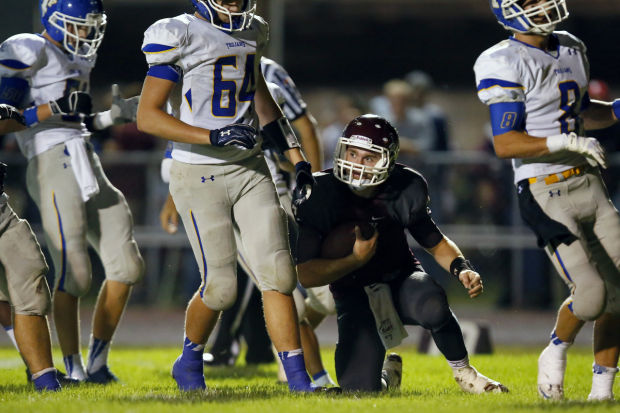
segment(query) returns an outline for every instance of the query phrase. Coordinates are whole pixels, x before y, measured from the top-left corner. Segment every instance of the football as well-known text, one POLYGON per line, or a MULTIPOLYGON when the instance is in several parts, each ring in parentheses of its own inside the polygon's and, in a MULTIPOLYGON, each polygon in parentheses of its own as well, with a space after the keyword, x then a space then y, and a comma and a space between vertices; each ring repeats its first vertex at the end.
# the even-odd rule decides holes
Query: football
POLYGON ((354 229, 356 225, 360 227, 362 235, 365 239, 369 239, 374 233, 374 229, 372 225, 367 222, 359 221, 350 221, 338 225, 326 236, 322 243, 321 250, 321 257, 331 259, 342 258, 348 255, 352 252, 355 241, 355 233, 354 229))

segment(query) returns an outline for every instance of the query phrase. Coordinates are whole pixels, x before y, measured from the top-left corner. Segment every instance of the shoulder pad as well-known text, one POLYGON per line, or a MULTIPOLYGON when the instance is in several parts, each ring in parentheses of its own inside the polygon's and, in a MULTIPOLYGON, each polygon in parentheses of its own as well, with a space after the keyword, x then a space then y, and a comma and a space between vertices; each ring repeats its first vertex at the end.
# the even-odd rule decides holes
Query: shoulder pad
POLYGON ((174 64, 179 58, 181 54, 180 48, 185 44, 187 36, 187 28, 190 20, 184 15, 172 18, 168 18, 157 21, 145 31, 144 40, 141 49, 145 56, 149 65, 162 64, 174 64))
POLYGON ((45 47, 46 41, 43 37, 35 34, 19 34, 6 39, 0 46, 0 75, 17 76, 19 73, 28 72, 31 68, 39 66, 37 64, 45 47))
POLYGON ((474 66, 474 69, 479 99, 484 103, 488 105, 500 102, 520 102, 525 101, 525 88, 518 71, 518 66, 515 60, 519 56, 512 41, 505 40, 482 53, 478 58, 474 66))

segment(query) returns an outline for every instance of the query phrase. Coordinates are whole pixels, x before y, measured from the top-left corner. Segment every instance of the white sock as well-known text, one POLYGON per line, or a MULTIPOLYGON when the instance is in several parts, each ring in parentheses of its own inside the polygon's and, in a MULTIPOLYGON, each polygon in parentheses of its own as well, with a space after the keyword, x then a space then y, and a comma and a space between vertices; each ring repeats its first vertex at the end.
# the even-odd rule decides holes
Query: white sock
POLYGON ((9 327, 4 327, 5 330, 10 339, 14 346, 17 350, 19 353, 19 349, 16 342, 15 337, 14 331, 12 326, 7 326, 9 327))
POLYGON ((574 343, 570 342, 565 342, 560 340, 556 335, 554 330, 551 335, 550 341, 545 351, 550 354, 556 359, 566 360, 568 348, 574 343))
POLYGON ((47 373, 52 371, 56 371, 57 370, 53 367, 49 367, 51 368, 46 368, 36 373, 32 374, 32 380, 34 380, 43 375, 47 373))
POLYGON ((464 356, 466 357, 460 360, 454 361, 447 360, 448 363, 455 373, 456 373, 456 371, 462 368, 469 366, 469 361, 468 356, 464 356))
POLYGON ((62 357, 64 362, 67 376, 77 380, 81 381, 86 379, 86 375, 83 361, 80 353, 76 353, 68 356, 62 357))
POLYGON ((619 369, 617 368, 603 366, 593 363, 593 370, 592 389, 589 397, 604 398, 613 398, 613 386, 615 377, 619 369))
POLYGON ((88 373, 91 374, 97 371, 103 366, 107 364, 108 355, 110 347, 111 342, 102 340, 95 338, 91 335, 89 345, 88 365, 87 370, 88 373))
POLYGON ((319 373, 315 375, 312 376, 313 382, 312 384, 314 388, 315 387, 328 386, 335 385, 335 383, 332 379, 329 374, 326 370, 324 370, 319 373))

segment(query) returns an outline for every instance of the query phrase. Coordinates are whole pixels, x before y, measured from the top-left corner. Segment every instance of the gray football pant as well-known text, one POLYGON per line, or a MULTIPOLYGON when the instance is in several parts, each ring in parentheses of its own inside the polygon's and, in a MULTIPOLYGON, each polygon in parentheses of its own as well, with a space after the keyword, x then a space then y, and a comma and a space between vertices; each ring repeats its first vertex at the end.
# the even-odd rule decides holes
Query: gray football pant
POLYGON ((60 144, 29 160, 27 171, 27 182, 28 190, 38 207, 41 215, 48 248, 53 259, 55 270, 55 288, 79 298, 88 292, 92 278, 90 259, 88 253, 88 244, 92 245, 99 255, 105 271, 106 279, 133 285, 141 279, 144 271, 144 264, 133 235, 133 223, 131 213, 123 194, 112 185, 104 174, 98 157, 88 143, 87 151, 100 191, 86 202, 82 200, 80 190, 71 167, 71 160, 65 149, 64 144, 60 144))
POLYGON ((572 301, 569 307, 577 317, 583 320, 594 320, 604 312, 620 314, 620 216, 610 200, 599 173, 594 169, 582 175, 574 176, 564 181, 548 185, 543 182, 530 184, 531 193, 544 212, 552 219, 565 225, 578 239, 569 245, 561 244, 555 248, 550 244, 545 249, 558 272, 571 291, 572 301))
POLYGON ((213 310, 224 310, 234 303, 237 292, 236 282, 237 248, 234 231, 238 229, 246 260, 262 291, 273 290, 288 294, 292 293, 296 285, 296 274, 288 242, 286 214, 280 204, 270 173, 263 157, 259 155, 231 164, 208 165, 204 164, 188 164, 174 160, 171 167, 170 192, 183 222, 199 268, 202 280, 199 293, 204 303, 213 310))
POLYGON ((8 301, 16 314, 29 315, 46 315, 50 307, 50 291, 45 277, 48 267, 35 236, 26 220, 19 219, 7 202, 0 200, 0 301, 8 301))

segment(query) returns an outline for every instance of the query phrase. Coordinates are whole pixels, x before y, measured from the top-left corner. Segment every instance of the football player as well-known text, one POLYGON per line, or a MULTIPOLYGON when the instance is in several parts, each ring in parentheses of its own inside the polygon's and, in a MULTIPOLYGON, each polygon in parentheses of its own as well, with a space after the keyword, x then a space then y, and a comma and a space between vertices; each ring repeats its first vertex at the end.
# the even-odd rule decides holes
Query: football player
POLYGON ((40 0, 41 21, 45 29, 42 34, 18 34, 7 39, 0 47, 0 103, 8 103, 22 109, 27 128, 16 133, 20 148, 28 160, 27 177, 28 190, 39 209, 48 247, 55 266, 54 319, 59 341, 68 375, 73 378, 103 384, 117 380, 106 365, 110 343, 125 307, 133 284, 143 276, 143 262, 134 239, 131 214, 123 195, 107 179, 89 141, 90 134, 85 128, 85 122, 97 129, 112 125, 120 114, 116 110, 91 115, 91 102, 88 94, 90 73, 95 63, 97 49, 103 39, 106 20, 101 0, 40 0), (78 310, 80 298, 89 290, 92 277, 88 248, 89 242, 98 253, 105 269, 106 279, 101 288, 94 314, 87 369, 83 364, 80 348, 78 310))
POLYGON ((363 115, 349 122, 337 144, 333 168, 314 175, 317 182, 308 200, 296 207, 296 218, 299 225, 297 252, 297 265, 299 280, 305 288, 329 284, 335 300, 338 317, 338 341, 335 354, 337 381, 344 391, 377 391, 382 389, 382 372, 388 388, 399 386, 401 362, 397 355, 389 355, 384 364, 385 350, 399 344, 406 334, 402 324, 420 325, 430 331, 438 347, 452 368, 456 380, 464 391, 474 393, 508 391, 503 385, 480 374, 470 365, 459 324, 449 308, 445 291, 424 270, 409 248, 405 233, 406 229, 432 255, 439 264, 461 282, 472 299, 483 292, 481 276, 473 270, 456 245, 441 233, 430 216, 427 182, 418 172, 396 163, 399 147, 398 133, 386 119, 375 115, 363 115), (345 243, 351 232, 327 242, 332 231, 338 233, 340 225, 359 222, 353 229, 356 239, 344 256, 331 256, 329 248, 345 243), (371 227, 375 231, 362 236, 362 227, 371 227))
POLYGON ((537 236, 539 246, 544 248, 559 274, 570 290, 570 295, 560 307, 550 341, 538 359, 538 392, 544 399, 562 399, 567 350, 586 321, 594 321, 594 351, 593 380, 589 400, 613 399, 613 382, 616 375, 620 342, 620 279, 617 271, 620 267, 620 216, 612 204, 600 175, 599 166, 606 167, 605 153, 596 139, 584 136, 584 129, 596 129, 612 126, 620 116, 620 99, 612 103, 590 100, 588 95, 589 67, 584 43, 568 32, 555 30, 556 25, 568 17, 565 0, 490 0, 491 8, 499 23, 513 35, 485 51, 477 59, 474 67, 479 99, 489 106, 496 155, 512 159, 521 215, 537 236))
MULTIPOLYGON (((51 301, 49 288, 45 276, 48 270, 47 264, 39 245, 27 221, 18 218, 8 203, 8 197, 4 192, 4 180, 7 166, 0 162, 0 264, 2 277, 0 283, 0 299, 2 318, 2 325, 22 356, 30 372, 34 372, 31 377, 38 391, 48 390, 57 391, 61 388, 52 359, 50 334, 46 316, 49 311, 51 301), (5 304, 12 304, 12 308, 5 304), (13 320, 11 315, 14 311, 13 320)), ((24 129, 25 121, 20 113, 14 107, 0 103, 0 135, 24 129)))
MULTIPOLYGON (((238 354, 238 343, 234 342, 241 336, 241 323, 259 323, 263 325, 251 325, 252 334, 244 337, 247 345, 246 362, 259 362, 263 360, 273 360, 269 339, 264 337, 265 333, 262 309, 253 297, 256 283, 256 278, 251 271, 242 248, 238 247, 238 263, 243 275, 247 274, 255 282, 247 285, 243 294, 239 294, 234 305, 222 313, 213 346, 203 357, 206 365, 233 365, 238 354)), ((300 323, 300 333, 306 366, 315 386, 328 386, 335 385, 322 363, 318 341, 314 330, 326 316, 335 313, 334 303, 327 286, 305 290, 299 289, 293 293, 300 323)), ((302 148, 310 147, 316 161, 320 163, 320 157, 315 148, 320 148, 316 123, 294 82, 284 68, 273 60, 262 57, 261 62, 261 69, 269 88, 270 93, 285 115, 299 131, 302 148)), ((282 206, 288 215, 289 237, 293 249, 296 238, 296 226, 292 212, 287 169, 283 164, 288 163, 279 156, 275 148, 267 148, 268 144, 263 151, 282 206)), ((162 226, 168 233, 175 233, 178 225, 178 214, 170 194, 160 213, 162 226)), ((169 183, 171 150, 167 150, 162 165, 162 177, 165 182, 169 183)), ((278 378, 283 381, 287 381, 284 372, 280 367, 278 378)), ((235 231, 237 242, 240 235, 235 231)))
POLYGON ((290 125, 271 96, 260 69, 260 61, 268 36, 268 24, 255 14, 255 0, 192 0, 196 12, 157 21, 146 30, 142 49, 149 65, 138 109, 138 127, 145 132, 173 141, 170 192, 185 226, 200 272, 202 283, 187 307, 183 351, 173 365, 173 377, 181 391, 206 389, 203 368, 204 346, 222 310, 231 306, 236 298, 236 269, 237 247, 233 228, 238 227, 248 263, 262 291, 266 322, 271 339, 284 366, 290 391, 314 391, 305 368, 292 292, 296 284, 296 276, 288 242, 286 216, 281 206, 265 160, 261 153, 261 138, 256 130, 262 126, 264 136, 295 165, 297 190, 302 203, 314 183, 309 163, 305 159, 290 125), (168 101, 173 113, 169 115, 164 107, 168 101))

